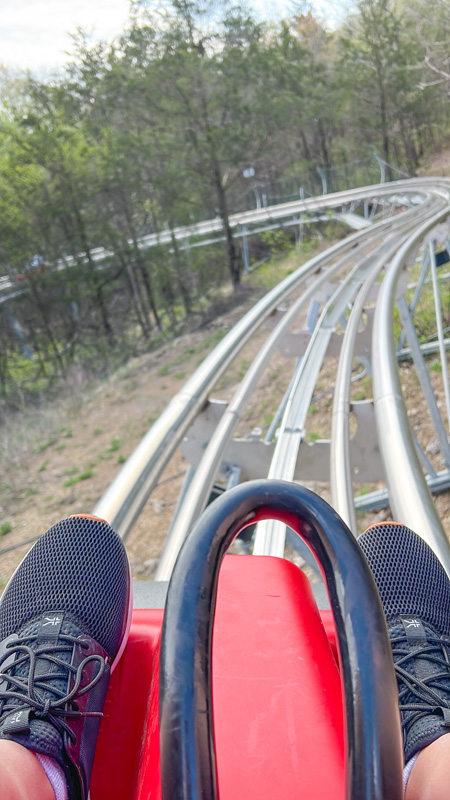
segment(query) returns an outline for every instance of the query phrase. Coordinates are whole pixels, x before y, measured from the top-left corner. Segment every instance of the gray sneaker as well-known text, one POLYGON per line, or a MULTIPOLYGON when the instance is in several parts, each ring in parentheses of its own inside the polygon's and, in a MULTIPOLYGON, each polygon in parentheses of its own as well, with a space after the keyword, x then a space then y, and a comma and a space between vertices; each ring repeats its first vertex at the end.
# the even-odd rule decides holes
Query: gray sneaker
POLYGON ((359 537, 358 541, 374 576, 386 617, 397 679, 406 764, 420 750, 441 736, 450 732, 450 581, 440 562, 429 546, 416 534, 403 525, 389 522, 372 526, 359 537))
POLYGON ((110 676, 125 647, 131 620, 132 597, 129 565, 123 542, 106 522, 86 515, 70 517, 56 524, 41 537, 19 566, 6 587, 0 602, 0 738, 14 741, 38 753, 53 757, 65 772, 70 800, 87 800, 97 737, 110 676))

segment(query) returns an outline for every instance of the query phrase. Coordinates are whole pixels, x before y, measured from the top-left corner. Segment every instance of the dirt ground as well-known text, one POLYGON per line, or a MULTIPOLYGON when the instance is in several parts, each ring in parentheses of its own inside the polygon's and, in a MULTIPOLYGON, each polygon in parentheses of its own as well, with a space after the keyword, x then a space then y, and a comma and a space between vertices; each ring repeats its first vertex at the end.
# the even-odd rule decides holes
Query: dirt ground
POLYGON ((446 149, 441 152, 429 157, 422 165, 418 171, 418 175, 423 176, 428 176, 445 177, 450 176, 450 149, 446 149))
MULTIPOLYGON (((60 518, 79 512, 90 512, 153 422, 220 339, 242 316, 262 293, 262 288, 244 291, 238 306, 217 317, 202 329, 185 335, 154 352, 133 360, 107 379, 87 387, 80 373, 73 372, 64 399, 42 408, 21 413, 0 428, 0 526, 12 528, 0 538, 0 588, 5 583, 30 546, 30 539, 39 535, 60 518), (22 542, 18 549, 9 549, 22 542)), ((178 451, 171 460, 127 541, 134 578, 148 578, 153 575, 172 516, 187 465, 178 451)), ((255 426, 264 427, 269 424, 292 374, 292 361, 277 354, 270 363, 254 394, 237 432, 240 436, 249 434, 255 426)), ((443 465, 425 403, 421 398, 414 370, 406 364, 401 369, 401 378, 413 430, 436 469, 442 469, 443 465)), ((326 359, 307 420, 307 442, 329 437, 333 396, 332 388, 336 367, 336 359, 326 359)), ((266 326, 246 346, 213 392, 213 398, 229 400, 267 335, 266 326)), ((436 507, 450 537, 450 492, 436 498, 436 507)), ((360 516, 358 520, 361 530, 372 522, 390 518, 388 509, 360 516)), ((366 378, 354 385, 353 400, 371 397, 370 379, 366 378)), ((432 379, 439 407, 446 407, 441 376, 436 371, 432 379)), ((329 487, 326 483, 309 485, 329 501, 329 487)), ((382 483, 359 486, 359 492, 368 492, 381 487, 382 483)), ((285 263, 280 269, 280 280, 290 265, 285 263)))
MULTIPOLYGON (((131 361, 107 380, 99 381, 95 387, 86 387, 81 377, 74 373, 64 399, 39 410, 31 409, 12 418, 0 430, 0 525, 6 525, 12 529, 0 538, 0 589, 31 545, 30 539, 38 536, 59 519, 74 513, 90 512, 153 422, 217 343, 263 293, 262 289, 248 290, 239 299, 239 305, 216 318, 200 330, 185 335, 154 352, 131 361), (9 549, 23 542, 19 549, 9 549)), ((187 465, 178 451, 171 460, 127 541, 127 546, 135 579, 152 576, 168 529, 187 465)), ((267 335, 266 329, 255 336, 228 371, 215 396, 225 400, 230 397, 267 335)), ((290 264, 282 266, 282 277, 290 264)))

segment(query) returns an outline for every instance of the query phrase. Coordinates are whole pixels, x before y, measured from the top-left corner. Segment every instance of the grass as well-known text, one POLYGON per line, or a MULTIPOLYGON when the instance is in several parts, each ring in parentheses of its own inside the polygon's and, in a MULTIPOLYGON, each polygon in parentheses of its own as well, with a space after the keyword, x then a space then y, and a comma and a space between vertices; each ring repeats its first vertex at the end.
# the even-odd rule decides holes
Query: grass
POLYGON ((170 371, 170 367, 168 364, 164 364, 158 371, 158 375, 161 377, 164 377, 168 375, 170 371))
POLYGON ((123 387, 126 392, 131 393, 136 390, 139 386, 139 382, 136 378, 132 378, 132 379, 127 381, 124 385, 123 387))
POLYGON ((248 359, 243 359, 240 364, 237 374, 237 378, 241 381, 244 377, 250 365, 250 361, 246 360, 248 359))
POLYGON ((63 482, 63 487, 67 488, 72 486, 82 481, 87 480, 94 476, 94 471, 92 467, 88 467, 86 470, 78 475, 74 475, 73 477, 69 477, 66 481, 63 482))
POLYGON ((120 448, 121 445, 120 438, 116 436, 111 440, 108 450, 111 453, 117 452, 120 448))
POLYGON ((82 473, 78 476, 79 481, 83 481, 89 479, 94 476, 94 471, 92 467, 90 467, 87 469, 82 473))
MULTIPOLYGON (((424 340, 436 333, 436 325, 435 304, 432 284, 431 281, 426 281, 422 289, 419 300, 414 313, 414 322, 419 340, 424 340)), ((439 280, 439 293, 441 306, 444 318, 444 324, 448 324, 444 317, 449 317, 450 305, 450 281, 439 280)), ((420 275, 422 264, 418 260, 411 271, 411 277, 412 281, 416 281, 420 275)), ((414 296, 414 288, 410 288, 406 294, 406 298, 409 304, 414 296)), ((401 326, 396 313, 395 318, 395 331, 398 337, 401 326)), ((448 265, 445 265, 441 268, 447 270, 448 265)), ((427 274, 429 279, 430 273, 427 274)))
POLYGON ((206 349, 212 348, 217 345, 228 331, 230 329, 223 327, 219 327, 215 331, 205 338, 206 339, 202 342, 201 349, 205 350, 206 349))
POLYGON ((125 456, 122 454, 120 454, 117 459, 117 464, 123 464, 126 460, 125 456))
POLYGON ((0 524, 0 537, 2 537, 6 535, 11 532, 12 528, 12 525, 10 521, 0 524))
POLYGON ((56 438, 51 438, 37 447, 34 452, 37 454, 44 452, 49 448, 57 443, 58 439, 56 438))
POLYGON ((63 472, 63 475, 70 477, 71 477, 78 473, 78 471, 79 471, 77 467, 73 467, 69 469, 68 469, 63 472))
POLYGON ((355 387, 352 394, 352 401, 360 401, 368 399, 372 396, 372 381, 370 375, 365 375, 364 377, 354 383, 353 386, 355 387))

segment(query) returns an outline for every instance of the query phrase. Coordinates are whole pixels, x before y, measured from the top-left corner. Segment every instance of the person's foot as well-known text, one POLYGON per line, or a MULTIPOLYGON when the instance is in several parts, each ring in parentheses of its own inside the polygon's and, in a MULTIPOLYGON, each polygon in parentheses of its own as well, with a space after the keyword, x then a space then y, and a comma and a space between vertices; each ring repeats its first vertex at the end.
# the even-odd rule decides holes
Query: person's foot
POLYGON ((406 764, 420 750, 450 731, 450 582, 442 565, 429 546, 417 535, 403 525, 388 522, 372 526, 359 537, 358 542, 372 571, 381 599, 387 621, 397 679, 406 764))
POLYGON ((123 542, 106 522, 86 515, 71 517, 55 525, 41 537, 19 566, 6 587, 0 602, 0 739, 12 740, 38 753, 54 758, 65 772, 70 800, 83 800, 87 798, 97 737, 109 678, 125 647, 131 619, 132 597, 129 565, 123 542))

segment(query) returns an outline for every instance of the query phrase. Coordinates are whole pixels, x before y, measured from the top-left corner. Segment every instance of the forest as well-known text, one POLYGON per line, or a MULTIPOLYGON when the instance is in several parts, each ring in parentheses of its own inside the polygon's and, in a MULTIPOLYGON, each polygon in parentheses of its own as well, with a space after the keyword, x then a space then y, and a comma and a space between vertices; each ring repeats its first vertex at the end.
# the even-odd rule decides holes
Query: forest
POLYGON ((195 314, 203 313, 214 293, 227 284, 238 290, 242 274, 242 256, 228 219, 235 212, 298 197, 300 186, 306 194, 322 194, 321 175, 326 177, 328 192, 380 181, 373 152, 386 163, 387 180, 414 174, 423 158, 448 146, 450 131, 450 60, 448 52, 450 5, 446 0, 358 0, 336 29, 305 4, 296 5, 282 21, 261 23, 245 4, 212 0, 169 0, 161 4, 132 0, 127 28, 112 42, 93 43, 83 31, 76 31, 65 69, 45 79, 0 68, 0 276, 8 276, 16 290, 0 306, 0 398, 12 407, 54 386, 76 362, 97 374, 183 330, 195 314), (214 217, 220 218, 224 241, 201 248, 179 246, 173 229, 214 217), (140 238, 163 229, 171 233, 169 244, 143 250, 140 238), (98 248, 105 248, 107 256, 98 262, 98 248))

